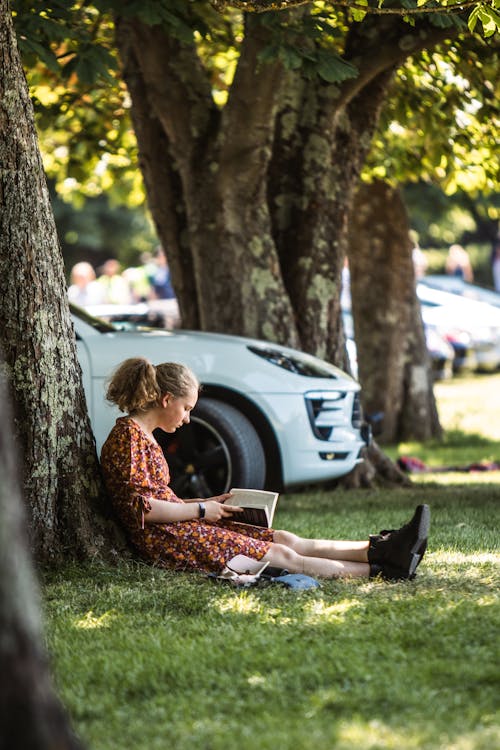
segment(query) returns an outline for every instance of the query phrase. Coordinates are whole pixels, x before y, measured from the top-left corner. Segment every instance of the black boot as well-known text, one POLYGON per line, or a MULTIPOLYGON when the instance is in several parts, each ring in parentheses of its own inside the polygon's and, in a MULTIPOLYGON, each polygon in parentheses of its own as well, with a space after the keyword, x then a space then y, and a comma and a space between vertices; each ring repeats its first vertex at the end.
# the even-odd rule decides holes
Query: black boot
POLYGON ((428 505, 423 504, 418 506, 411 521, 397 530, 385 530, 376 535, 370 536, 369 542, 368 559, 370 565, 376 565, 382 567, 382 575, 392 580, 413 578, 417 567, 425 553, 430 523, 430 510, 428 505))
POLYGON ((384 535, 393 534, 397 531, 401 532, 404 530, 408 530, 412 527, 415 528, 423 508, 427 508, 427 532, 417 552, 420 556, 417 566, 421 561, 427 548, 427 539, 430 523, 430 511, 429 506, 419 505, 416 510, 413 517, 408 524, 406 524, 397 530, 393 529, 389 530, 381 530, 378 534, 384 535))
POLYGON ((384 580, 389 581, 407 580, 408 576, 403 570, 386 563, 382 565, 374 564, 370 564, 370 569, 369 578, 375 578, 380 577, 384 580))

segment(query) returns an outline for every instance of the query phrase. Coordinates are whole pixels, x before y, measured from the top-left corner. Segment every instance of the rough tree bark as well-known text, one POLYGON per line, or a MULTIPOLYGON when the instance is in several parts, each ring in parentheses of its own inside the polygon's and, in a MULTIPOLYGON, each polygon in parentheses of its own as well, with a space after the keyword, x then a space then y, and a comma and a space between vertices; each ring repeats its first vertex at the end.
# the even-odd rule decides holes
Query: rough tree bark
POLYGON ((0 691, 0 747, 10 750, 79 750, 82 746, 74 736, 63 708, 53 688, 44 644, 40 619, 37 587, 28 548, 27 524, 18 479, 18 467, 15 458, 15 448, 11 438, 12 426, 5 374, 0 371, 0 412, 2 427, 0 434, 0 664, 1 668, 0 691))
POLYGON ((377 437, 379 443, 392 443, 408 439, 424 440, 442 436, 432 386, 432 376, 415 284, 415 277, 411 254, 412 246, 409 236, 409 224, 407 214, 399 192, 380 180, 359 188, 350 222, 350 239, 349 256, 352 305, 358 357, 358 374, 362 389, 362 402, 366 415, 380 414, 380 431, 377 437))
POLYGON ((14 432, 17 449, 23 460, 24 494, 29 508, 33 547, 37 558, 47 561, 63 555, 92 555, 102 546, 109 527, 103 522, 98 526, 97 518, 104 501, 93 437, 87 413, 69 311, 63 265, 35 130, 32 107, 16 44, 8 0, 0 0, 0 300, 2 319, 0 341, 5 359, 4 369, 11 385, 14 407, 14 432))
POLYGON ((140 161, 158 234, 167 251, 184 324, 207 330, 235 332, 298 344, 291 306, 285 291, 279 263, 272 238, 266 191, 266 171, 272 147, 274 120, 283 73, 281 65, 257 66, 257 55, 268 33, 256 18, 246 19, 247 27, 231 97, 221 112, 212 100, 210 81, 202 69, 194 47, 186 46, 159 27, 149 27, 133 19, 117 19, 117 41, 123 62, 123 73, 132 97, 132 114, 139 145, 140 161), (162 140, 152 143, 154 134, 162 140))

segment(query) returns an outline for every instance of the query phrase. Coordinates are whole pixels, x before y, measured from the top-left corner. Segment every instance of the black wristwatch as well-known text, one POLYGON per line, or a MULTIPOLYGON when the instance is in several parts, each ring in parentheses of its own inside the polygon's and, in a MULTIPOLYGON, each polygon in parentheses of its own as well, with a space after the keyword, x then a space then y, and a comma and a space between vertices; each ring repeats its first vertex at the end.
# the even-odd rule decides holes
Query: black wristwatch
POLYGON ((203 519, 205 517, 206 511, 205 503, 201 502, 198 504, 199 510, 199 519, 203 519))

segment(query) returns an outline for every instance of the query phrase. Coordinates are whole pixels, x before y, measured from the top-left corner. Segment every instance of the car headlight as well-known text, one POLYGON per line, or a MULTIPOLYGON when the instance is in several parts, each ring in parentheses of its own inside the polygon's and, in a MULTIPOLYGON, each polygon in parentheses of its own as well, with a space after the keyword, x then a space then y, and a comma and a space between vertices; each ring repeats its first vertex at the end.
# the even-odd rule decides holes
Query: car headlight
POLYGON ((272 347, 261 347, 249 345, 248 350, 272 364, 295 374, 308 377, 337 379, 337 374, 327 367, 322 365, 321 361, 317 361, 287 352, 286 353, 272 347))

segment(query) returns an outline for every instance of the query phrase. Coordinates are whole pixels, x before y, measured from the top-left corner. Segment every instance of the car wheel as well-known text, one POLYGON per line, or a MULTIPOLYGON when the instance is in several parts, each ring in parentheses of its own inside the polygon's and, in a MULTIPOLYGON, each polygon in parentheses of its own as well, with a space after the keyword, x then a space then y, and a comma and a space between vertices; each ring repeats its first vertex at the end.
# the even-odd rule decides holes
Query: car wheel
POLYGON ((259 438, 254 428, 247 418, 232 406, 214 399, 201 398, 192 413, 190 423, 182 427, 173 436, 158 429, 154 434, 163 450, 169 465, 171 477, 170 485, 176 494, 182 498, 215 496, 226 492, 232 487, 246 487, 261 489, 264 485, 266 469, 264 452, 259 438))

